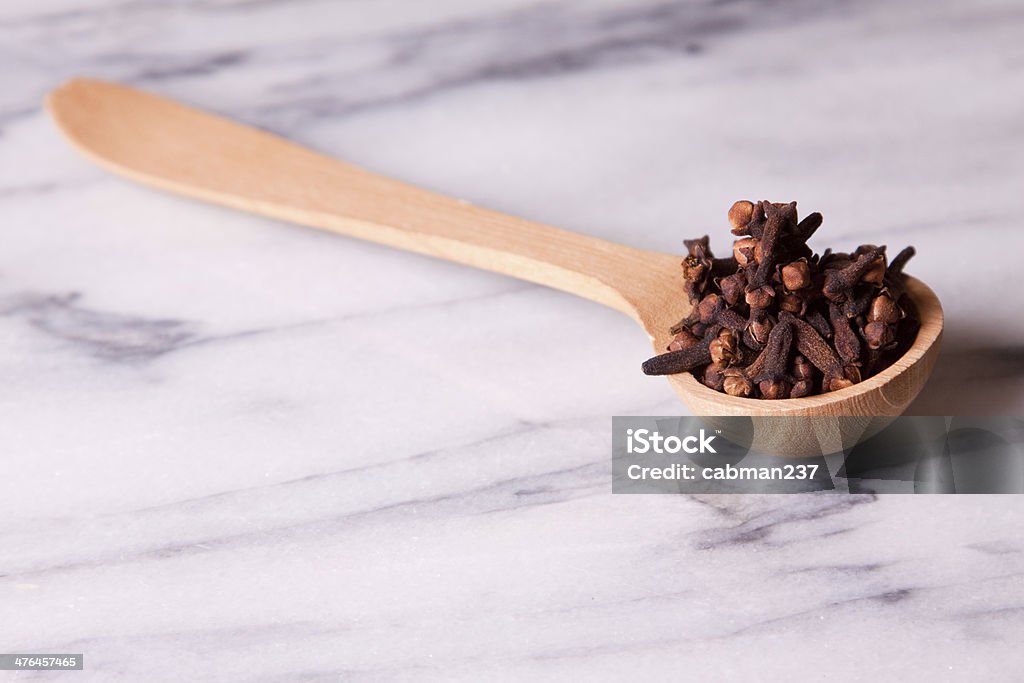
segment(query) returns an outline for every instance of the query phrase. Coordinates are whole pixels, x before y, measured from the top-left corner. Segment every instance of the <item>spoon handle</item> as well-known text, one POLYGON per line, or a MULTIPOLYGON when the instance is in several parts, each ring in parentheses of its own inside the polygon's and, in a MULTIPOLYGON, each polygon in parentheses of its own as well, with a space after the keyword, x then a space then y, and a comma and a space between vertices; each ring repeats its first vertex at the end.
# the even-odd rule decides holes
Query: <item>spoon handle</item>
POLYGON ((83 154, 109 170, 148 185, 217 204, 483 268, 563 290, 636 316, 636 302, 654 284, 651 263, 663 263, 666 255, 647 252, 487 210, 340 162, 260 130, 126 86, 90 79, 73 79, 50 93, 46 106, 64 134, 83 154))

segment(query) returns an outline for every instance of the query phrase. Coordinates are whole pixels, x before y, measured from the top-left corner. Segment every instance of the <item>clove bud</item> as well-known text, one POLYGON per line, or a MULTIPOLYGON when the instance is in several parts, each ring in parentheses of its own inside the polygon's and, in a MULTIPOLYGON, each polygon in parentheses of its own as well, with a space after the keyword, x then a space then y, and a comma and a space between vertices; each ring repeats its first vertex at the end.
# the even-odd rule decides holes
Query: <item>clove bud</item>
POLYGON ((761 309, 770 307, 776 291, 770 286, 766 285, 752 290, 745 291, 745 303, 752 308, 759 308, 761 309))
POLYGON ((869 311, 867 315, 867 320, 871 322, 881 322, 891 324, 898 322, 902 317, 902 312, 894 300, 887 295, 883 295, 876 296, 871 302, 869 311))
POLYGON ((680 351, 695 345, 699 343, 700 340, 692 333, 688 329, 684 329, 677 333, 666 349, 669 351, 680 351))
POLYGON ((790 397, 791 385, 784 380, 763 380, 758 385, 762 398, 776 400, 790 397))
POLYGON ((738 272, 721 279, 719 285, 723 296, 729 306, 736 306, 740 301, 744 300, 745 294, 746 280, 742 272, 738 272))
POLYGON ((753 217, 754 210, 754 206, 752 202, 744 200, 740 200, 733 204, 728 213, 728 219, 734 234, 743 234, 743 232, 736 232, 744 230, 753 217))
POLYGON ((733 254, 735 259, 740 267, 746 267, 752 264, 758 263, 760 259, 758 258, 757 253, 760 246, 760 241, 755 238, 745 238, 735 242, 733 246, 733 254))
POLYGON ((881 349, 894 341, 894 335, 890 325, 881 321, 869 322, 864 328, 863 334, 868 347, 872 349, 881 349))
POLYGON ((781 269, 781 279, 785 288, 791 292, 803 289, 811 285, 809 264, 804 260, 800 260, 788 264, 781 269))
POLYGON ((728 368, 723 364, 713 362, 706 366, 703 376, 703 383, 707 386, 718 391, 724 391, 724 382, 725 378, 723 373, 728 368))
POLYGON ((724 307, 724 301, 716 294, 709 294, 699 302, 697 309, 700 322, 707 324, 713 321, 718 314, 724 307))
POLYGON ((734 331, 728 329, 724 329, 719 332, 718 337, 710 342, 709 349, 710 356, 713 363, 723 364, 727 366, 732 365, 740 361, 741 355, 739 341, 734 331))
POLYGON ((753 384, 744 374, 742 370, 735 368, 729 368, 723 372, 723 391, 731 396, 744 397, 750 396, 753 391, 753 384))
POLYGON ((748 329, 750 330, 751 335, 756 343, 762 345, 766 344, 769 336, 774 326, 774 321, 761 309, 760 314, 750 322, 748 329))

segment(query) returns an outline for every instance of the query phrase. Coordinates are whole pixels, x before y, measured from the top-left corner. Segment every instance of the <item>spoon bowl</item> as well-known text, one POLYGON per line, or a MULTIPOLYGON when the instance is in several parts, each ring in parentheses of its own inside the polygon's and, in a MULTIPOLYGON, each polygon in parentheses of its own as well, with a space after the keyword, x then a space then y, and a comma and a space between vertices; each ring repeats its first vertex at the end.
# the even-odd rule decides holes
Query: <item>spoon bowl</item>
MULTIPOLYGON (((657 352, 663 351, 669 340, 668 329, 690 311, 683 287, 679 256, 641 250, 490 211, 343 163, 266 132, 126 86, 90 79, 74 79, 51 92, 46 101, 49 112, 69 141, 86 156, 107 169, 138 182, 205 201, 475 266, 560 289, 608 305, 634 318, 648 333, 657 352)), ((736 398, 707 388, 688 373, 668 377, 670 384, 696 415, 821 418, 810 431, 818 435, 829 432, 828 419, 840 416, 898 416, 921 390, 935 362, 943 325, 942 309, 936 296, 924 283, 908 277, 908 291, 919 309, 921 328, 913 345, 899 361, 874 377, 841 391, 799 399, 765 400, 736 398)), ((794 434, 775 431, 776 436, 757 438, 757 445, 769 452, 813 452, 822 438, 807 447, 793 445, 794 434)), ((645 353, 637 351, 637 369, 645 353)))
MULTIPOLYGON (((924 386, 938 357, 943 326, 943 314, 940 302, 932 290, 920 280, 907 276, 907 292, 918 309, 921 325, 915 339, 903 356, 886 369, 867 379, 842 390, 800 398, 769 400, 733 397, 710 389, 688 373, 669 376, 670 384, 697 415, 797 417, 802 416, 896 416, 902 414, 924 386)), ((658 338, 662 349, 667 342, 667 333, 658 338)))

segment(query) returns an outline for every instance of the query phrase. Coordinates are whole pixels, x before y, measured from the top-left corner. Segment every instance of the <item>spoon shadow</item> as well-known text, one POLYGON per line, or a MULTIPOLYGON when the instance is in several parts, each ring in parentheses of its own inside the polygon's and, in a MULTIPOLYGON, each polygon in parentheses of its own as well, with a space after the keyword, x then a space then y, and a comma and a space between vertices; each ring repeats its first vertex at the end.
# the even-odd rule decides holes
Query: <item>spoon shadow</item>
POLYGON ((997 335, 977 331, 968 336, 961 332, 948 330, 944 338, 941 352, 932 374, 922 391, 906 410, 906 415, 999 415, 1020 414, 1024 401, 1024 346, 1012 343, 1002 346, 978 343, 978 339, 996 339, 997 335))

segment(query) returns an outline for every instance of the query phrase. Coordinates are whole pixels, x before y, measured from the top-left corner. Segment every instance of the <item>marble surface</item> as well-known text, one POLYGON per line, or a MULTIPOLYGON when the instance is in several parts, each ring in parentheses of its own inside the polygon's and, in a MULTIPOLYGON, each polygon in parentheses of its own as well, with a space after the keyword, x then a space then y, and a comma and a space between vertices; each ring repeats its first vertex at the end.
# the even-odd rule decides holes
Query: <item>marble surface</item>
POLYGON ((794 199, 827 217, 817 244, 914 243, 920 252, 909 270, 931 284, 944 302, 949 330, 939 368, 911 413, 1022 413, 1024 357, 1018 286, 1024 205, 1024 9, 1019 2, 623 2, 216 0, 6 0, 0 7, 0 460, 0 651, 85 652, 84 673, 4 674, 20 680, 153 681, 519 680, 660 678, 694 680, 1018 680, 1024 657, 1024 513, 1015 497, 613 496, 610 492, 610 415, 684 412, 666 383, 637 371, 648 350, 644 334, 624 316, 561 293, 430 259, 181 200, 110 177, 69 150, 39 107, 46 91, 75 73, 119 80, 211 108, 383 173, 533 219, 646 248, 676 251, 685 237, 710 231, 714 245, 727 240, 724 211, 736 197, 794 199))

